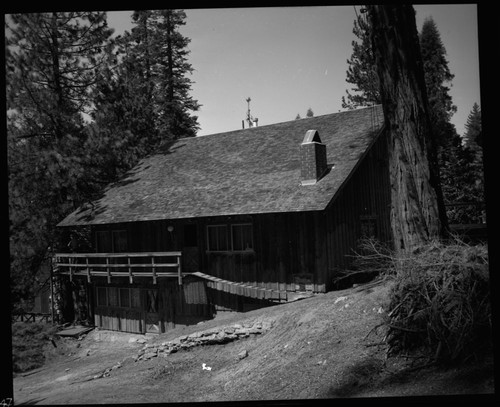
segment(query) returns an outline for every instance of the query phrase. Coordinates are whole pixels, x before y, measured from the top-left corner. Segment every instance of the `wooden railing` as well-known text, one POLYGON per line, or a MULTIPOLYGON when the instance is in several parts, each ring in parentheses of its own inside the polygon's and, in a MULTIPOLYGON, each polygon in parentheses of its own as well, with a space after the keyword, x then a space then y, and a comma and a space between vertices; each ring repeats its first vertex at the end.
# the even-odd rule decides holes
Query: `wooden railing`
POLYGON ((150 252, 146 253, 139 252, 135 253, 61 253, 55 254, 53 263, 54 273, 69 275, 71 281, 74 276, 86 276, 89 283, 92 276, 105 276, 110 283, 112 277, 128 277, 130 283, 133 283, 134 277, 152 277, 154 285, 158 278, 167 277, 177 277, 180 286, 182 285, 181 252, 150 252))
POLYGON ((12 322, 47 322, 47 323, 52 321, 52 317, 51 314, 47 313, 43 313, 29 312, 20 311, 12 314, 12 322))

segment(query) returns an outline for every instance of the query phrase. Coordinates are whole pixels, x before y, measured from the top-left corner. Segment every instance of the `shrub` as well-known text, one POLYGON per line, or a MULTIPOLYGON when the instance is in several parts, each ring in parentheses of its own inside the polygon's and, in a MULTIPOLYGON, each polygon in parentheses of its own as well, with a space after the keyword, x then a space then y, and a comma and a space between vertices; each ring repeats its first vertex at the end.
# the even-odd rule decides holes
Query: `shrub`
POLYGON ((487 248, 483 245, 469 245, 456 238, 446 242, 432 242, 410 253, 397 255, 375 241, 365 241, 360 245, 362 254, 358 253, 354 262, 357 269, 356 274, 380 275, 393 280, 389 298, 389 304, 386 324, 387 330, 386 341, 388 345, 388 354, 408 354, 412 352, 420 352, 423 356, 440 363, 460 362, 492 346, 491 306, 487 248))
POLYGON ((12 356, 13 372, 18 373, 34 369, 42 366, 45 360, 44 349, 49 342, 52 335, 56 332, 57 328, 47 324, 39 323, 16 322, 12 324, 12 356))
POLYGON ((357 249, 351 257, 351 264, 349 269, 343 270, 337 270, 337 275, 334 281, 334 286, 338 289, 343 289, 348 287, 355 283, 364 283, 373 279, 378 276, 384 277, 390 274, 393 269, 394 257, 393 251, 388 244, 383 243, 375 239, 369 238, 363 238, 358 241, 357 245, 357 249))
POLYGON ((390 353, 399 353, 420 350, 437 362, 446 363, 458 362, 468 358, 486 346, 491 346, 491 309, 487 251, 484 245, 470 246, 458 240, 445 243, 434 242, 408 255, 394 259, 394 284, 391 291, 387 325, 388 329, 387 341, 390 353))

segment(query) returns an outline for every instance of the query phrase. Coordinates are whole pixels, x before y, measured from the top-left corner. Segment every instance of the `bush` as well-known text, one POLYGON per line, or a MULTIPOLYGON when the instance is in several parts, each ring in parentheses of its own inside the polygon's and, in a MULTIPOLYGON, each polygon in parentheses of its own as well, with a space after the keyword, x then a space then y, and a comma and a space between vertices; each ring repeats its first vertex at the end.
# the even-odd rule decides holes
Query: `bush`
POLYGON ((421 248, 410 255, 393 258, 394 284, 391 291, 387 325, 388 329, 387 340, 389 347, 389 353, 401 353, 419 350, 437 362, 448 363, 463 361, 483 349, 492 345, 491 328, 491 309, 487 251, 484 245, 471 246, 457 240, 445 244, 436 242, 421 248))
POLYGON ((363 238, 358 241, 356 250, 354 255, 351 255, 351 264, 349 269, 337 271, 337 275, 333 282, 336 289, 343 289, 352 286, 353 283, 364 283, 373 279, 379 276, 383 277, 389 275, 393 269, 394 257, 393 251, 387 244, 371 238, 363 238))
POLYGON ((433 242, 410 253, 397 255, 386 247, 375 241, 365 240, 360 243, 360 249, 353 262, 355 268, 344 275, 371 276, 378 275, 393 280, 390 296, 386 324, 387 330, 386 341, 388 345, 388 354, 406 354, 419 352, 423 356, 440 363, 460 362, 487 348, 492 347, 492 336, 490 290, 487 249, 485 245, 469 245, 457 239, 446 242, 433 242))
POLYGON ((57 328, 47 324, 39 323, 16 322, 12 324, 12 355, 13 373, 25 372, 42 366, 45 360, 44 351, 52 336, 57 330, 57 328))

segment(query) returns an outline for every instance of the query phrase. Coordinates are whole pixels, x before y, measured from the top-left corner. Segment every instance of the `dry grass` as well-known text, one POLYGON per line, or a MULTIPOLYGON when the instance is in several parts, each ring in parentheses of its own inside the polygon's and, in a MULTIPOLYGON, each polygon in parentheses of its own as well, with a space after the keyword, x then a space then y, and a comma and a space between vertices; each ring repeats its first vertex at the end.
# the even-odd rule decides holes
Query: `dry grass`
POLYGON ((12 364, 14 373, 25 372, 42 366, 45 361, 45 348, 50 344, 50 340, 52 336, 58 329, 50 324, 19 322, 12 323, 12 364))

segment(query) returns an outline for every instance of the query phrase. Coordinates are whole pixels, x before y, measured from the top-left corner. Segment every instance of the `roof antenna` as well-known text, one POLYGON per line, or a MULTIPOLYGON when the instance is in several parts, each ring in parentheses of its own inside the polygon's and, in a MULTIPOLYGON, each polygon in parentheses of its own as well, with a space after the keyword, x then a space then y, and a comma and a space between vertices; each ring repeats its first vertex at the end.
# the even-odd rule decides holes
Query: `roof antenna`
MULTIPOLYGON (((248 105, 247 116, 246 120, 248 123, 249 128, 258 126, 258 118, 253 118, 250 112, 250 103, 251 99, 249 96, 246 100, 248 105)), ((244 127, 244 122, 243 124, 243 129, 244 127)))

